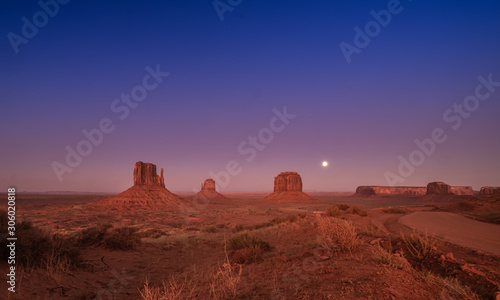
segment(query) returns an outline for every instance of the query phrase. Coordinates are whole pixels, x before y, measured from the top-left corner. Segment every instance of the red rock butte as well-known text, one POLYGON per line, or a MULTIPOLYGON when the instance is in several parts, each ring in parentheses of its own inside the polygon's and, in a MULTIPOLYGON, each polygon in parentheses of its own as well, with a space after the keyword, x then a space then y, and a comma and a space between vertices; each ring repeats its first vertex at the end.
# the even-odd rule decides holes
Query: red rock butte
POLYGON ((315 202, 316 200, 308 195, 302 191, 303 187, 301 176, 296 172, 289 172, 283 172, 274 178, 274 192, 271 194, 265 197, 265 200, 270 200, 274 202, 315 202))
POLYGON ((199 202, 208 202, 228 200, 228 198, 217 192, 216 189, 215 181, 210 178, 205 180, 203 184, 201 186, 201 190, 193 197, 199 202))
POLYGON ((421 196, 430 195, 474 195, 478 193, 469 186, 451 186, 442 182, 431 182, 426 187, 420 186, 421 187, 415 186, 361 186, 357 187, 356 192, 356 196, 366 196, 401 195, 421 196))
POLYGON ((157 173, 155 164, 138 161, 135 165, 133 175, 133 179, 134 185, 128 189, 114 196, 101 200, 96 204, 118 209, 127 208, 154 208, 177 209, 180 204, 186 204, 187 202, 179 196, 169 191, 165 186, 162 167, 160 177, 157 173))

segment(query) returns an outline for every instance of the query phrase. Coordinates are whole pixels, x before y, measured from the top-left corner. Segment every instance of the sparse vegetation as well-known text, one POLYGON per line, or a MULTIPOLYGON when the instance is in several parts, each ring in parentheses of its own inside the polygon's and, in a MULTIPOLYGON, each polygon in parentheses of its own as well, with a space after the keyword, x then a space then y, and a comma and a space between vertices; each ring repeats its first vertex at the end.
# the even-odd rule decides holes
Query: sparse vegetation
POLYGON ((98 246, 103 245, 107 248, 115 250, 121 250, 125 251, 134 249, 136 245, 141 244, 140 237, 141 237, 137 232, 137 228, 131 227, 126 227, 112 228, 111 223, 102 223, 83 230, 77 235, 77 245, 82 246, 98 246))
POLYGON ((468 287, 463 285, 455 278, 448 277, 446 278, 436 275, 429 271, 421 271, 420 276, 421 280, 427 284, 433 285, 437 286, 443 290, 441 294, 443 297, 448 296, 452 299, 473 300, 478 300, 481 298, 476 294, 468 287))
POLYGON ((334 205, 326 209, 326 210, 325 214, 330 217, 338 217, 342 216, 345 212, 344 211, 340 209, 338 205, 334 205))
POLYGON ((321 218, 318 223, 319 237, 318 243, 326 250, 331 252, 342 251, 347 251, 351 252, 360 246, 361 243, 357 235, 355 226, 351 222, 339 219, 321 218))
POLYGON ((244 230, 257 230, 263 228, 269 227, 287 222, 293 223, 302 218, 304 218, 308 215, 304 213, 299 213, 301 214, 292 214, 281 217, 277 217, 271 220, 272 221, 263 222, 252 225, 239 224, 235 226, 232 230, 233 234, 244 230))
POLYGON ((358 216, 366 217, 367 215, 367 213, 361 206, 355 205, 351 206, 346 210, 346 213, 351 214, 360 215, 358 216))
POLYGON ((212 225, 207 225, 209 226, 206 226, 202 228, 202 232, 212 233, 216 233, 217 232, 217 228, 216 227, 212 225))
POLYGON ((435 249, 437 242, 433 237, 429 236, 427 232, 425 234, 421 234, 415 231, 414 232, 405 234, 401 234, 401 237, 404 242, 405 246, 412 258, 421 263, 428 257, 429 257, 433 250, 435 249))
POLYGON ((233 260, 237 263, 244 264, 248 264, 256 262, 261 261, 264 253, 273 250, 270 244, 257 237, 246 234, 240 234, 229 239, 229 248, 233 253, 233 260))

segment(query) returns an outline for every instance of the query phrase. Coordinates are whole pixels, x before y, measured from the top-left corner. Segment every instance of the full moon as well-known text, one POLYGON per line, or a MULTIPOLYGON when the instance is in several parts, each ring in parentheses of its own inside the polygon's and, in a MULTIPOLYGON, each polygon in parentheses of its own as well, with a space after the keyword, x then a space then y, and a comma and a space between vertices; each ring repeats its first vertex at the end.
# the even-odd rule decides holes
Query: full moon
POLYGON ((327 161, 323 161, 322 164, 323 167, 327 167, 328 166, 328 162, 327 161))

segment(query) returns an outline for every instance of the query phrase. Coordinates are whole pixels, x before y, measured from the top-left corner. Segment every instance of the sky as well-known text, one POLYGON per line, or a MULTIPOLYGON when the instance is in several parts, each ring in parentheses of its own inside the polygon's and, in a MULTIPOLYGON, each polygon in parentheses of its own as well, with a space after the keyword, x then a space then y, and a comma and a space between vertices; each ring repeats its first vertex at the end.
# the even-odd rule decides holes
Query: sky
POLYGON ((500 37, 500 1, 427 1, 423 0, 357 1, 260 1, 232 0, 202 1, 83 1, 53 0, 31 1, 5 0, 0 2, 0 72, 2 115, 0 119, 0 190, 15 186, 18 191, 56 191, 121 192, 132 185, 133 167, 136 161, 150 162, 165 170, 165 185, 171 191, 194 191, 206 178, 213 177, 222 191, 272 191, 274 177, 283 171, 295 171, 301 174, 305 191, 354 191, 358 185, 424 185, 433 181, 443 181, 451 185, 500 186, 500 37))

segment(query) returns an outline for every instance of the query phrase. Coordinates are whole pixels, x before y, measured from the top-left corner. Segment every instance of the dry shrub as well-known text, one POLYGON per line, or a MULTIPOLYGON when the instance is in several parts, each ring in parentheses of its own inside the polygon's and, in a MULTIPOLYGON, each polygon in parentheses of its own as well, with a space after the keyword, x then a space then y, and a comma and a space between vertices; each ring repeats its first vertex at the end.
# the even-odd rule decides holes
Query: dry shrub
POLYGON ((401 234, 401 237, 404 242, 405 246, 412 258, 421 263, 428 257, 430 256, 432 252, 435 248, 437 244, 436 239, 428 235, 427 231, 423 235, 415 231, 411 232, 413 233, 401 234))
POLYGON ((477 300, 481 299, 478 295, 473 292, 469 287, 463 285, 455 278, 448 277, 446 278, 436 275, 429 271, 421 271, 420 274, 420 279, 427 284, 437 286, 442 289, 442 294, 443 298, 450 299, 473 300, 477 300))
POLYGON ((343 215, 344 213, 345 212, 341 210, 338 205, 335 205, 328 208, 327 209, 325 213, 327 216, 332 217, 339 217, 343 215))
POLYGON ((269 243, 264 241, 257 237, 246 234, 242 234, 230 238, 229 243, 229 249, 232 250, 232 259, 234 262, 243 264, 244 263, 249 264, 255 262, 261 261, 264 253, 273 250, 269 243))
POLYGON ((367 216, 367 212, 360 206, 356 205, 352 205, 354 206, 348 207, 350 208, 346 210, 346 213, 351 214, 355 214, 361 216, 367 216))
POLYGON ((135 246, 141 243, 139 234, 137 228, 129 227, 112 228, 111 223, 102 223, 83 230, 77 235, 77 245, 82 246, 98 246, 103 245, 107 248, 115 250, 133 250, 135 246))
POLYGON ((337 205, 339 209, 344 211, 348 209, 349 209, 349 205, 345 204, 337 204, 337 205))
POLYGON ((101 223, 91 227, 87 228, 81 231, 77 236, 77 245, 81 246, 85 246, 100 245, 106 235, 108 230, 112 227, 112 223, 101 223))
POLYGON ((115 250, 121 250, 125 251, 132 250, 139 244, 141 243, 140 236, 137 232, 137 228, 129 227, 119 227, 121 228, 116 228, 107 233, 103 240, 104 247, 115 250))
POLYGON ((357 235, 355 226, 351 222, 339 219, 324 218, 320 218, 318 222, 319 238, 319 244, 326 250, 331 252, 340 251, 347 251, 351 252, 360 246, 361 242, 357 235))

